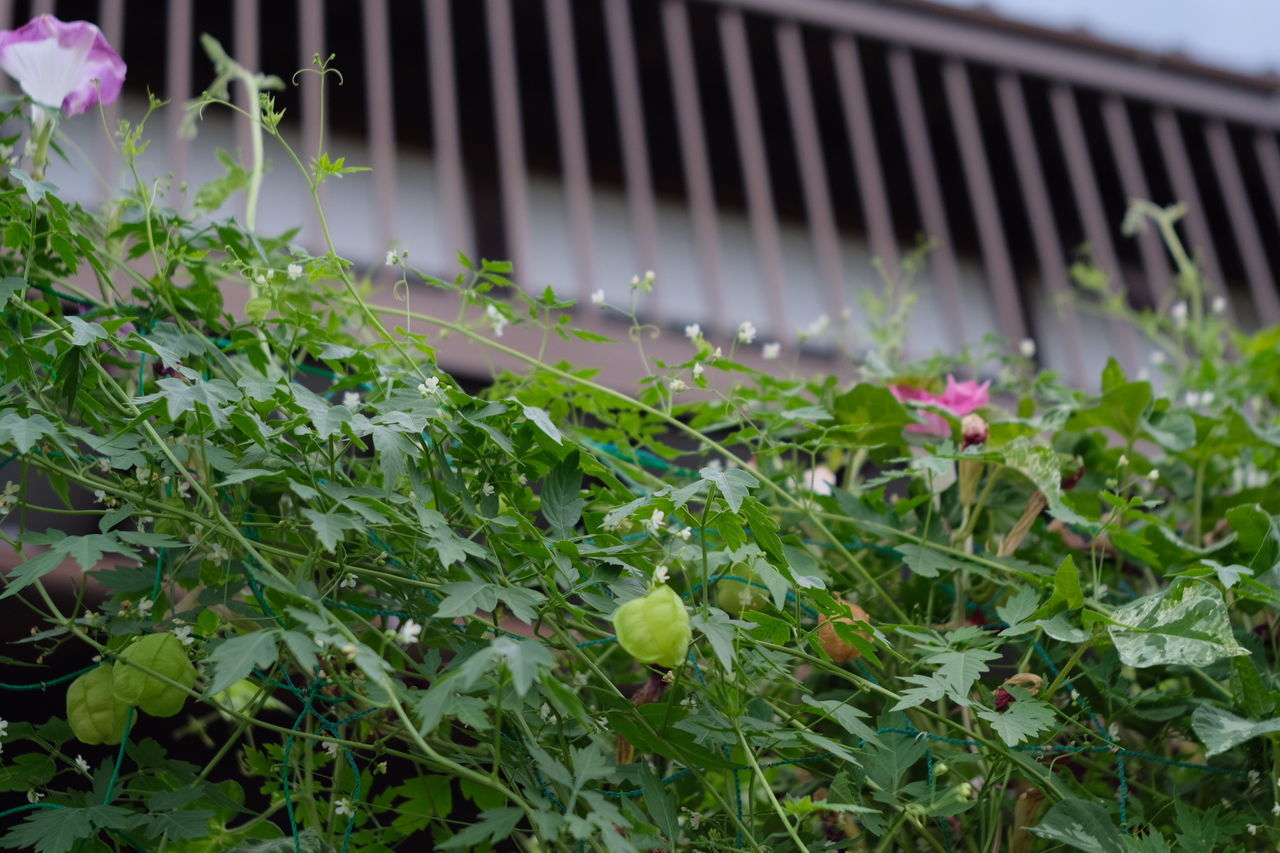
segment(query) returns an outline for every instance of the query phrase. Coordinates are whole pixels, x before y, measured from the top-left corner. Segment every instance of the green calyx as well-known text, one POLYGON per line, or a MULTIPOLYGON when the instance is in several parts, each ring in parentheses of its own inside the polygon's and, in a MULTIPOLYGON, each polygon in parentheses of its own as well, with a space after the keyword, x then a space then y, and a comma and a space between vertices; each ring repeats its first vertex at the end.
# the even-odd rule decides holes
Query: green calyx
POLYGON ((75 679, 69 686, 66 695, 67 719, 76 738, 86 745, 106 744, 111 745, 118 744, 122 739, 131 704, 117 699, 114 694, 113 668, 109 666, 100 666, 75 679))
POLYGON ((642 663, 654 663, 673 669, 684 660, 692 636, 690 617, 680 597, 668 585, 662 585, 643 596, 624 603, 614 612, 613 620, 618 641, 625 650, 642 663))

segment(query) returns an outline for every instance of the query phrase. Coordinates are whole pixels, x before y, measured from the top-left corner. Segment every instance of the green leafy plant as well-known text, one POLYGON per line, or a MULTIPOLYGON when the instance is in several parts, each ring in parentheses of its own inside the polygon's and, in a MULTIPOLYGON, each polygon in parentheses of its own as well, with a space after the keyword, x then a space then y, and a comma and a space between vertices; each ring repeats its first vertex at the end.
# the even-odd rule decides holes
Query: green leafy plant
MULTIPOLYGON (((39 620, 34 648, 83 654, 81 672, 27 671, 1 689, 67 690, 67 719, 10 720, 1 727, 0 791, 27 793, 0 844, 10 849, 196 851, 475 849, 1025 850, 1055 844, 1089 850, 1260 849, 1277 843, 1278 693, 1280 329, 1243 334, 1214 309, 1191 266, 1180 279, 1190 310, 1134 316, 1168 355, 1155 382, 1108 364, 1097 393, 1069 388, 1020 357, 1006 359, 993 387, 941 377, 990 368, 965 357, 903 364, 894 332, 852 383, 755 371, 733 359, 755 336, 745 323, 726 355, 692 327, 688 362, 655 365, 637 395, 601 384, 588 371, 509 348, 496 334, 512 323, 579 340, 571 302, 512 288, 507 264, 461 257, 458 278, 443 282, 388 254, 403 283, 451 290, 462 308, 454 320, 370 302, 362 275, 331 248, 314 255, 279 234, 213 215, 229 194, 255 186, 264 161, 257 157, 203 195, 206 217, 193 220, 157 203, 161 188, 143 181, 97 214, 14 171, 0 182, 4 232, 0 266, 0 451, 6 543, 22 556, 1 592, 39 620), (523 365, 472 394, 437 366, 436 349, 463 340, 523 365), (38 509, 92 520, 98 532, 30 529, 38 509), (226 311, 222 294, 237 286, 250 292, 248 317, 226 311), (161 738, 138 734, 155 714, 175 720, 161 738), (60 505, 40 506, 31 485, 50 483, 60 505), (80 570, 70 590, 53 571, 70 559, 80 570)), ((265 95, 252 118, 312 187, 352 169, 324 150, 304 158, 279 135, 279 115, 265 95)), ((144 153, 144 123, 121 125, 115 139, 133 176, 144 153)), ((646 275, 633 283, 632 338, 640 346, 646 275)), ((261 81, 218 52, 220 80, 261 81)), ((1174 212, 1146 209, 1172 242, 1174 212)), ((213 89, 195 109, 234 107, 213 89)), ((894 291, 891 328, 909 298, 894 291)))

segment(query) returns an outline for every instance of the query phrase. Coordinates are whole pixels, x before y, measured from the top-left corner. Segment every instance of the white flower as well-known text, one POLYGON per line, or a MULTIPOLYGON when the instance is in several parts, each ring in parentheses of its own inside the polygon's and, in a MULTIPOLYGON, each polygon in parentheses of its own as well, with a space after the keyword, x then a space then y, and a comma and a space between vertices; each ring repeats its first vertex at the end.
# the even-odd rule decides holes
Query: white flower
POLYGON ((837 480, 835 474, 829 467, 820 465, 805 472, 803 479, 803 488, 819 496, 832 496, 837 480))
POLYGON ((351 817, 354 813, 352 806, 346 798, 340 798, 334 801, 334 810, 336 815, 351 817))
POLYGON ((745 321, 738 326, 737 335, 737 340, 742 343, 749 344, 755 340, 758 331, 750 321, 745 321))
POLYGON ((150 599, 143 599, 138 602, 137 609, 142 615, 148 615, 154 606, 154 601, 150 599))
POLYGON ((495 489, 492 483, 485 483, 482 488, 482 493, 486 496, 490 496, 495 493, 495 489))
POLYGON ((358 647, 352 643, 346 643, 340 650, 342 653, 349 661, 354 660, 359 652, 358 647))
POLYGON ((1273 803, 1272 812, 1273 816, 1280 817, 1280 802, 1275 802, 1277 803, 1273 803))
POLYGON ((345 589, 354 589, 358 584, 358 579, 354 574, 346 573, 340 582, 339 587, 345 589))
POLYGON ((702 331, 699 323, 694 323, 685 326, 684 332, 686 337, 694 341, 698 340, 702 335, 702 331))
POLYGON ((173 635, 185 646, 191 645, 194 641, 192 634, 192 626, 184 624, 174 628, 173 635))
POLYGON ((701 363, 699 361, 693 365, 692 374, 695 379, 700 378, 703 374, 705 369, 701 363))
POLYGON ((680 539, 687 542, 690 541, 692 533, 692 528, 686 527, 679 531, 678 535, 680 539))
POLYGON ((412 645, 417 643, 422 629, 422 625, 411 619, 407 619, 399 628, 397 635, 397 641, 403 645, 412 645))
POLYGON ((655 509, 649 518, 645 523, 650 533, 657 533, 661 531, 664 525, 665 512, 655 509))
POLYGON ((1170 312, 1175 324, 1178 328, 1184 327, 1187 321, 1188 307, 1186 301, 1179 301, 1173 305, 1170 312))
POLYGON ((527 476, 523 473, 519 473, 517 476, 517 482, 522 486, 526 486, 528 482, 527 476))
POLYGON ((39 792, 33 789, 28 789, 26 796, 28 803, 35 804, 45 797, 44 792, 39 792))
POLYGON ((777 342, 771 342, 763 345, 762 350, 762 356, 764 360, 776 360, 780 357, 781 344, 777 342))
POLYGON ((1214 402, 1215 396, 1214 392, 1210 391, 1204 391, 1201 395, 1201 403, 1206 406, 1210 405, 1214 402))
POLYGON ((1119 458, 1117 463, 1119 467, 1123 468, 1129 466, 1129 460, 1127 456, 1122 454, 1119 458))
POLYGON ((440 386, 440 382, 437 376, 431 376, 417 386, 417 389, 422 396, 426 397, 438 393, 440 386))
POLYGON ((721 347, 717 346, 708 360, 713 361, 713 362, 722 358, 723 354, 721 347))
POLYGON ((1153 468, 1147 475, 1147 479, 1153 482, 1159 479, 1160 474, 1158 469, 1153 468))
POLYGON ((591 293, 590 298, 592 303, 598 305, 603 305, 605 301, 605 293, 603 289, 598 289, 591 293))
POLYGON ((343 393, 342 401, 342 405, 353 411, 360 407, 361 397, 358 392, 348 391, 343 393))
POLYGON ((669 571, 666 565, 659 565, 654 572, 654 581, 658 584, 666 584, 669 579, 669 571))
POLYGON ((669 389, 674 393, 679 393, 687 390, 688 386, 682 379, 677 377, 669 380, 669 389))
POLYGON ((1247 824, 1246 829, 1251 836, 1256 836, 1258 828, 1256 824, 1247 824))
POLYGON ((1156 366, 1160 366, 1166 363, 1167 359, 1167 355, 1161 350, 1156 350, 1151 352, 1149 357, 1152 364, 1156 366))
POLYGON ((303 268, 300 264, 292 263, 287 266, 287 275, 290 281, 296 281, 303 275, 303 268))
POLYGON ((265 285, 267 282, 265 275, 261 273, 254 276, 255 283, 259 285, 265 285))
POLYGON ((1189 407, 1196 407, 1200 405, 1201 401, 1201 396, 1198 392, 1192 391, 1187 391, 1184 396, 1184 402, 1189 407))
POLYGON ((7 736, 7 731, 9 724, 7 720, 0 718, 0 738, 7 736))
POLYGON ((1019 344, 1019 351, 1023 357, 1030 359, 1034 357, 1037 351, 1037 346, 1035 341, 1030 338, 1024 338, 1019 344))
POLYGON ((398 260, 396 253, 391 250, 386 251, 385 264, 387 266, 395 266, 398 260))
POLYGON ((88 774, 90 770, 90 766, 87 760, 86 760, 79 754, 77 754, 74 761, 77 766, 83 773, 88 774))
POLYGON ((505 326, 508 325, 508 319, 492 304, 488 304, 486 308, 485 314, 492 326, 495 337, 503 337, 505 326))
POLYGON ((326 741, 321 744, 322 749, 332 757, 336 757, 339 746, 336 742, 326 741))
POLYGON ((822 314, 814 321, 804 328, 799 331, 798 336, 802 341, 819 336, 828 326, 830 322, 828 315, 822 314))
POLYGON ((1225 314, 1227 307, 1227 301, 1225 297, 1220 295, 1214 297, 1211 303, 1211 312, 1216 315, 1221 315, 1225 314))

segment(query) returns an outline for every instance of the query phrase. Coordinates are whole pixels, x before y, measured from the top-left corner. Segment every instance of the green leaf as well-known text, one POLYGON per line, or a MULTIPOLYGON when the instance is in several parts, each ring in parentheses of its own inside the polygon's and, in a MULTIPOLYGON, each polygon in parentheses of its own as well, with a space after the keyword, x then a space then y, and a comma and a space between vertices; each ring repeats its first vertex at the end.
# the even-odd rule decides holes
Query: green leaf
POLYGON ((0 595, 0 599, 10 597, 56 569, 63 563, 66 555, 51 549, 35 556, 10 570, 6 577, 6 583, 4 591, 0 595))
POLYGON ((485 844, 494 844, 507 838, 519 822, 523 814, 520 809, 512 807, 503 807, 482 811, 479 821, 472 823, 447 840, 436 845, 440 849, 473 849, 485 844))
POLYGON ((904 544, 896 546, 896 550, 903 555, 903 560, 913 573, 925 578, 937 578, 941 572, 951 572, 971 565, 962 559, 937 549, 917 544, 904 544))
POLYGON ((1112 429, 1129 443, 1138 438, 1143 426, 1143 416, 1152 401, 1152 388, 1149 382, 1131 382, 1115 386, 1105 391, 1096 406, 1077 411, 1068 422, 1068 428, 1078 430, 1094 427, 1112 429))
POLYGON ((1241 743, 1265 734, 1280 732, 1280 717, 1256 722, 1247 720, 1230 712, 1206 703, 1199 706, 1192 715, 1192 728, 1197 737, 1206 747, 1206 756, 1211 757, 1224 753, 1241 743))
POLYGON ((1068 555, 1057 568, 1054 578, 1054 585, 1053 598, 1065 602, 1067 610, 1076 610, 1083 606, 1083 593, 1081 588, 1079 571, 1075 565, 1072 557, 1068 555))
POLYGON ((28 282, 20 277, 13 276, 9 276, 0 280, 0 305, 4 305, 9 299, 15 295, 21 296, 29 287, 28 282))
POLYGON ((585 502, 580 496, 582 480, 578 451, 574 450, 558 463, 548 474, 543 483, 541 494, 541 510, 544 517, 554 530, 558 538, 567 538, 580 519, 585 502))
POLYGON ((711 482, 717 486, 731 511, 735 513, 739 512, 743 499, 747 497, 750 489, 754 488, 760 483, 751 473, 739 468, 732 468, 720 470, 709 467, 703 467, 699 472, 702 479, 711 482))
POLYGON ((835 434, 848 445, 869 447, 885 444, 900 444, 902 440, 902 427, 915 421, 907 408, 902 405, 887 388, 869 383, 860 383, 849 391, 836 397, 833 402, 834 415, 843 426, 835 434))
POLYGON ((219 643, 213 650, 208 660, 213 668, 213 676, 205 694, 211 696, 222 692, 236 682, 248 676, 255 667, 262 670, 270 668, 277 658, 278 654, 276 634, 271 631, 261 630, 236 636, 219 643))
POLYGON ((8 849, 30 850, 39 853, 64 853, 71 850, 79 841, 92 837, 97 831, 90 820, 86 810, 77 808, 46 808, 29 813, 23 822, 13 827, 0 841, 0 845, 8 849))
POLYGON ((1181 576, 1168 589, 1118 607, 1110 617, 1116 624, 1107 626, 1122 663, 1139 668, 1160 665, 1207 666, 1225 658, 1249 654, 1234 639, 1225 604, 1217 587, 1210 583, 1181 576))
POLYGON ((347 513, 324 513, 304 507, 300 512, 309 522, 326 551, 333 553, 338 542, 343 540, 345 531, 361 529, 362 525, 361 519, 355 515, 347 513))
POLYGON ((1017 699, 1002 713, 987 709, 978 710, 977 715, 988 722, 1007 746, 1016 746, 1024 740, 1029 740, 1052 725, 1056 718, 1053 709, 1045 702, 1032 698, 1027 691, 1014 687, 1008 689, 1017 699))
POLYGON ((26 419, 13 411, 0 418, 0 443, 11 442, 16 446, 20 453, 27 453, 42 437, 57 433, 55 425, 38 413, 26 419))
POLYGON ((1078 799, 1066 799, 1053 806, 1038 825, 1030 828, 1031 832, 1041 837, 1060 842, 1070 847, 1092 853, 1125 853, 1125 847, 1120 832, 1105 809, 1096 803, 1078 799))
POLYGON ((239 400, 244 394, 241 390, 224 379, 217 378, 207 381, 196 378, 190 382, 174 377, 164 377, 155 383, 161 390, 155 393, 136 398, 134 402, 139 405, 147 405, 159 400, 164 400, 169 418, 176 421, 183 413, 197 411, 196 406, 201 406, 207 411, 216 428, 221 428, 228 423, 223 406, 239 400))
POLYGON ((1037 488, 1044 494, 1051 514, 1064 522, 1093 528, 1095 523, 1082 516, 1065 503, 1061 483, 1061 473, 1057 454, 1050 448, 1032 444, 1027 438, 1019 438, 1004 447, 1002 451, 1006 465, 1019 471, 1028 477, 1037 488))
POLYGON ((435 616, 439 618, 447 618, 466 617, 474 614, 477 610, 492 611, 496 605, 498 588, 496 585, 473 581, 462 581, 444 584, 440 590, 444 597, 437 608, 435 616))
POLYGON ((959 705, 969 705, 968 694, 981 675, 989 670, 986 662, 1000 658, 1000 654, 984 649, 969 649, 961 650, 949 649, 931 654, 924 659, 924 663, 938 667, 937 677, 943 682, 947 695, 959 705))
POLYGON ((1017 636, 1034 630, 1035 626, 1026 622, 1039 607, 1039 596, 1031 587, 1021 587, 1003 604, 997 605, 996 610, 997 614, 1008 626, 999 633, 1001 637, 1017 636))
POLYGON ((72 346, 84 346, 108 338, 106 331, 100 324, 87 322, 81 318, 74 315, 69 315, 64 318, 70 327, 72 338, 72 346))
POLYGON ((532 406, 522 406, 524 415, 557 444, 562 444, 562 437, 560 432, 544 409, 532 406))

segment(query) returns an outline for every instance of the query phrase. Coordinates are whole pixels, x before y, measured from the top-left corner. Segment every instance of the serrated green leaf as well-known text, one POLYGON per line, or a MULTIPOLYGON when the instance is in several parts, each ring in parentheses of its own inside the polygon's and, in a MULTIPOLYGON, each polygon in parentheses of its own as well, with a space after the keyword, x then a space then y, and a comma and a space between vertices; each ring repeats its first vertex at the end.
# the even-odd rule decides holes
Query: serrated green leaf
POLYGON ((982 709, 977 712, 978 716, 987 721, 1007 746, 1015 746, 1025 740, 1029 740, 1051 726, 1056 718, 1053 709, 1045 702, 1032 698, 1026 691, 1015 688, 1008 688, 1017 698, 1003 713, 988 709, 982 709))
POLYGON ((11 442, 16 446, 20 453, 27 453, 43 436, 56 434, 58 428, 43 415, 37 414, 25 418, 13 411, 0 418, 0 443, 11 442))
POLYGON ((555 466, 544 479, 541 494, 541 512, 559 538, 567 538, 580 519, 585 502, 580 496, 582 478, 578 450, 570 453, 555 466))
POLYGON ((272 631, 262 630, 230 638, 216 645, 208 659, 213 668, 213 676, 205 694, 211 696, 222 692, 238 681, 248 676, 255 667, 265 670, 271 667, 278 655, 276 634, 272 631))
POLYGON ((524 416, 557 444, 561 444, 563 440, 560 432, 544 409, 533 406, 522 406, 524 416))
POLYGON ((1181 576, 1167 589, 1116 608, 1111 617, 1114 623, 1107 628, 1123 663, 1139 668, 1160 665, 1208 666, 1222 659, 1248 654, 1235 640, 1224 601, 1218 588, 1210 583, 1181 576))
POLYGON ((1104 808, 1096 803, 1077 799, 1066 799, 1054 805, 1036 826, 1030 828, 1031 833, 1090 853, 1126 853, 1122 837, 1113 820, 1104 808))
POLYGON ((308 519, 311 527, 315 532, 325 550, 331 553, 335 551, 337 543, 343 540, 345 532, 349 530, 358 530, 363 526, 360 518, 352 514, 346 513, 324 513, 304 507, 299 513, 308 519))
POLYGON ((731 511, 735 513, 739 512, 743 499, 748 496, 750 489, 755 488, 759 483, 756 477, 750 473, 740 468, 732 468, 719 470, 709 467, 703 467, 699 473, 703 479, 716 485, 731 511))

